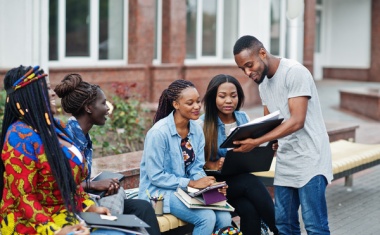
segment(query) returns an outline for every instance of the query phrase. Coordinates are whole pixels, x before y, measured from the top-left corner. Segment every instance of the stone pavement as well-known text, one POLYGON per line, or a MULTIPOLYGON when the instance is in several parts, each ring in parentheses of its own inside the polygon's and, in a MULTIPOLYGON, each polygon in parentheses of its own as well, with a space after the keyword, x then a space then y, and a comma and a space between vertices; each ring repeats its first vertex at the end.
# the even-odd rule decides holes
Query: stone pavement
MULTIPOLYGON (((344 186, 344 179, 340 179, 332 182, 327 188, 326 193, 329 217, 330 230, 332 235, 359 235, 380 234, 380 165, 368 169, 354 174, 353 186, 349 188, 344 186)), ((316 81, 323 114, 325 121, 332 121, 336 122, 358 124, 359 126, 356 132, 356 142, 370 144, 380 143, 380 122, 343 110, 339 109, 339 89, 355 87, 371 87, 380 88, 380 83, 367 83, 351 81, 330 80, 316 81)), ((242 109, 248 113, 251 118, 260 117, 263 113, 262 107, 254 107, 247 109, 242 109)), ((307 233, 302 228, 302 235, 307 233)))

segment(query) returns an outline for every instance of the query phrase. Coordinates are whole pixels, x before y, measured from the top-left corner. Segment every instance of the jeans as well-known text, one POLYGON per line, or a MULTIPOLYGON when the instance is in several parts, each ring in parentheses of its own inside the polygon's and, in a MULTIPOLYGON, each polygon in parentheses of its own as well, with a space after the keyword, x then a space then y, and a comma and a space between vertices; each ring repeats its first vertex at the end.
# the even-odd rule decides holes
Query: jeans
POLYGON ((180 219, 189 223, 193 224, 194 226, 193 234, 206 235, 210 235, 216 230, 226 226, 231 226, 231 217, 230 213, 226 211, 222 211, 207 209, 191 209, 187 207, 172 193, 170 193, 170 213, 180 219))
POLYGON ((226 181, 228 186, 227 195, 228 202, 235 208, 235 212, 240 216, 240 228, 244 235, 245 234, 256 235, 261 233, 261 221, 263 220, 274 234, 277 234, 277 230, 275 226, 275 222, 274 203, 267 189, 257 176, 249 173, 245 173, 233 176, 216 176, 217 181, 226 181))
POLYGON ((325 194, 327 183, 326 178, 321 175, 317 175, 310 180, 307 184, 300 188, 296 188, 280 186, 275 186, 275 214, 276 226, 279 231, 279 234, 290 235, 300 235, 300 227, 298 213, 299 206, 301 205, 302 216, 305 226, 308 235, 318 234, 321 235, 330 234, 328 223, 327 205, 326 202, 325 194))

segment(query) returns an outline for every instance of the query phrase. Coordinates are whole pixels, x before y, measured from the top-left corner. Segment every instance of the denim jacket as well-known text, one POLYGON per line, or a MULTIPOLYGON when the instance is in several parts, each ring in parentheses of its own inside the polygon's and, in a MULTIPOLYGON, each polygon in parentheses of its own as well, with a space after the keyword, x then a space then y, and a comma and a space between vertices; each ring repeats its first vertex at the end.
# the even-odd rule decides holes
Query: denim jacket
MULTIPOLYGON (((227 137, 225 133, 225 124, 221 121, 219 117, 218 118, 218 139, 217 143, 219 147, 222 143, 227 137)), ((234 111, 234 115, 237 123, 237 126, 250 122, 246 113, 242 111, 234 111)), ((221 157, 225 157, 227 152, 227 148, 218 148, 218 152, 216 158, 211 160, 216 161, 221 157)), ((199 122, 197 119, 197 121, 203 128, 205 115, 204 114, 199 118, 199 122)))
POLYGON ((140 166, 140 172, 139 199, 148 200, 147 191, 151 196, 164 195, 164 213, 170 213, 170 194, 174 193, 178 187, 186 188, 190 180, 197 180, 206 176, 203 169, 204 163, 204 146, 205 144, 203 132, 200 126, 190 119, 188 138, 194 151, 195 156, 195 160, 185 169, 181 146, 181 137, 177 132, 174 120, 173 111, 171 114, 157 122, 148 132, 145 139, 143 155, 140 166))
POLYGON ((92 157, 93 153, 92 142, 89 134, 88 133, 85 135, 82 130, 78 122, 75 118, 76 117, 70 117, 67 123, 68 132, 71 138, 79 149, 86 159, 86 160, 88 167, 88 174, 86 179, 90 179, 91 174, 92 162, 92 157))

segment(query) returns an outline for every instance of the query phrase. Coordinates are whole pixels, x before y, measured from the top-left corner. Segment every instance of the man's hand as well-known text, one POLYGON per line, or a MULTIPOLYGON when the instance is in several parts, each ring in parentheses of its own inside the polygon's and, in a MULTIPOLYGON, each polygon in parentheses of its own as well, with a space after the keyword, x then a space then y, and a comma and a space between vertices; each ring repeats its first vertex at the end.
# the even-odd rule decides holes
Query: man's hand
POLYGON ((241 145, 237 148, 234 148, 233 151, 236 152, 248 152, 252 150, 254 148, 260 145, 255 139, 249 138, 247 139, 238 141, 234 141, 233 144, 237 145, 241 145))

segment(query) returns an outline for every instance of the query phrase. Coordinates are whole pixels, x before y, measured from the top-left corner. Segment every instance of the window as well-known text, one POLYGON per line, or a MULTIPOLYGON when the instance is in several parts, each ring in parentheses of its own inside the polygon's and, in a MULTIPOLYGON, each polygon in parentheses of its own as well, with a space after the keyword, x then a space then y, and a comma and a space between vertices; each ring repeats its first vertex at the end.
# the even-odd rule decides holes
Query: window
POLYGON ((231 60, 233 57, 232 48, 238 36, 238 18, 237 14, 238 10, 238 0, 187 0, 187 13, 186 18, 187 22, 186 37, 186 56, 187 62, 194 60, 200 61, 221 60, 231 60))
POLYGON ((126 26, 124 12, 126 12, 124 0, 49 0, 49 59, 52 64, 56 63, 60 65, 68 64, 69 65, 87 65, 99 63, 121 62, 125 63, 126 46, 125 39, 126 26))
POLYGON ((273 0, 271 1, 270 16, 271 16, 270 21, 271 26, 270 31, 270 53, 274 55, 281 56, 285 56, 285 44, 286 32, 285 28, 286 26, 285 11, 286 7, 285 5, 286 1, 278 0, 273 0))

